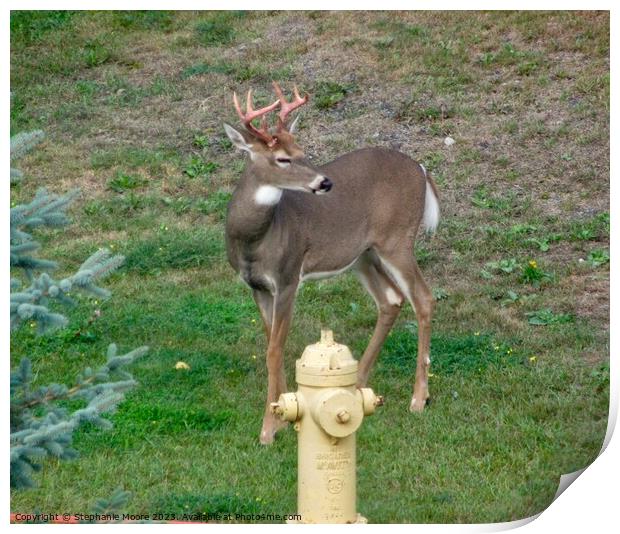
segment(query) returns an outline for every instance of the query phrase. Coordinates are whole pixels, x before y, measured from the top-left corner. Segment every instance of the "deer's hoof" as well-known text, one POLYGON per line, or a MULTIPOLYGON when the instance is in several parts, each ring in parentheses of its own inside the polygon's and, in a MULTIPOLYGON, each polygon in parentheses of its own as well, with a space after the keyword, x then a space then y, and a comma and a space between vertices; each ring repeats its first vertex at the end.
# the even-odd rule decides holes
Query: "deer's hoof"
POLYGON ((262 445, 270 445, 274 442, 276 433, 283 428, 284 428, 289 424, 285 421, 277 420, 274 424, 262 429, 259 440, 262 445))
POLYGON ((422 413, 425 407, 430 405, 431 401, 431 397, 427 397, 424 400, 420 399, 416 399, 416 397, 413 397, 409 408, 410 412, 422 413))
POLYGON ((275 432, 271 431, 262 431, 260 435, 260 436, 259 440, 262 445, 271 445, 273 442, 275 438, 275 432))

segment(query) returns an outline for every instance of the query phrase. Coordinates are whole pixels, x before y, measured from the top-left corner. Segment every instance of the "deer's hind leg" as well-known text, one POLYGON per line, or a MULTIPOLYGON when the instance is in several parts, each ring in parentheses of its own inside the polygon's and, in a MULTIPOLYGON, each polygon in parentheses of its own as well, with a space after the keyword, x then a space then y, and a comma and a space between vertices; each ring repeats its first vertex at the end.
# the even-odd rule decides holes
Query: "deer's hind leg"
POLYGON ((394 284, 381 265, 377 258, 371 253, 365 253, 358 261, 355 266, 355 271, 359 279, 376 303, 378 314, 376 325, 371 339, 361 360, 358 373, 358 387, 365 387, 367 383, 369 374, 385 340, 397 317, 404 301, 404 297, 398 286, 394 284))
POLYGON ((434 301, 430 290, 422 276, 421 272, 412 253, 412 241, 406 238, 376 250, 382 266, 409 301, 413 307, 418 321, 418 353, 413 394, 409 410, 418 412, 422 411, 429 400, 428 381, 428 376, 430 365, 430 349, 431 321, 434 301))

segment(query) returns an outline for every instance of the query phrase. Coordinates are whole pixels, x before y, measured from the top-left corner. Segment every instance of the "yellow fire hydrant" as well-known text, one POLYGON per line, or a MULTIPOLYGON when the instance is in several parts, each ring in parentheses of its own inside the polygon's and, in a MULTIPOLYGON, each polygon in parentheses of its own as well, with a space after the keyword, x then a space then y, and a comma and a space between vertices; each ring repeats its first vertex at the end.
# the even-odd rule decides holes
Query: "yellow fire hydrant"
POLYGON ((332 330, 321 330, 321 342, 307 347, 296 363, 296 380, 299 386, 298 391, 282 394, 277 402, 272 404, 272 410, 284 420, 294 422, 298 435, 298 513, 301 517, 301 523, 365 523, 366 519, 356 512, 356 462, 355 433, 361 424, 364 415, 371 415, 384 401, 369 388, 356 388, 358 365, 347 346, 334 342, 332 330))

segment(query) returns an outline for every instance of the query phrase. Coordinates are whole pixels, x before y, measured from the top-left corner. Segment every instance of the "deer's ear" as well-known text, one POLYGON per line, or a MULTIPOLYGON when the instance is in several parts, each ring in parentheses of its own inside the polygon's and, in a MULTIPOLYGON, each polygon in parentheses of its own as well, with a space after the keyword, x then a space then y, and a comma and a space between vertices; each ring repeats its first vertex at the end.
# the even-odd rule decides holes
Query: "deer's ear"
POLYGON ((246 136, 228 124, 224 123, 224 128, 228 137, 231 141, 238 149, 246 151, 252 154, 252 147, 249 142, 249 138, 246 138, 246 136))
POLYGON ((294 135, 298 125, 300 117, 300 115, 297 115, 290 127, 289 126, 288 130, 291 135, 294 135))

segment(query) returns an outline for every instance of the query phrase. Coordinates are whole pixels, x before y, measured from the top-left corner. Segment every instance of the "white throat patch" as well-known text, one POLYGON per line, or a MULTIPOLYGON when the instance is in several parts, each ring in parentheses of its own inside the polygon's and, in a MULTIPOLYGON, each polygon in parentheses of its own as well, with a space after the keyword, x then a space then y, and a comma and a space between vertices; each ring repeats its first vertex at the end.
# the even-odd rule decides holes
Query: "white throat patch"
POLYGON ((278 203, 282 195, 282 190, 277 187, 266 185, 260 185, 256 191, 254 197, 255 202, 260 205, 268 206, 272 206, 278 203))

